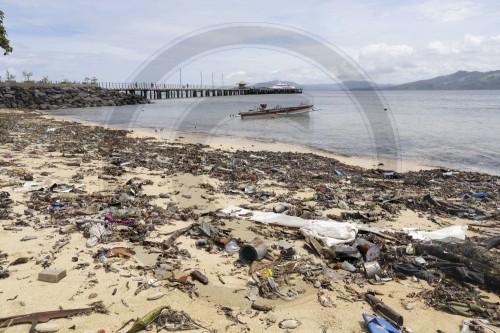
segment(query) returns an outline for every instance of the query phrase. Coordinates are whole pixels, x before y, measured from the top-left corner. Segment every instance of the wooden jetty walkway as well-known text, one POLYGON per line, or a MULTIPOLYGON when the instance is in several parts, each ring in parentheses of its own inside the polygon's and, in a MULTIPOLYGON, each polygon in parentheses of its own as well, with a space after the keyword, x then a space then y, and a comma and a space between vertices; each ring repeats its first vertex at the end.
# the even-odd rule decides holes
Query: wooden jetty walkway
POLYGON ((216 87, 198 86, 186 84, 182 86, 170 84, 136 83, 114 83, 102 82, 97 84, 102 88, 109 90, 118 91, 128 94, 133 94, 140 95, 149 99, 164 99, 187 98, 206 97, 229 96, 254 95, 267 94, 302 94, 302 88, 286 88, 282 89, 262 88, 254 88, 241 85, 234 87, 216 87))

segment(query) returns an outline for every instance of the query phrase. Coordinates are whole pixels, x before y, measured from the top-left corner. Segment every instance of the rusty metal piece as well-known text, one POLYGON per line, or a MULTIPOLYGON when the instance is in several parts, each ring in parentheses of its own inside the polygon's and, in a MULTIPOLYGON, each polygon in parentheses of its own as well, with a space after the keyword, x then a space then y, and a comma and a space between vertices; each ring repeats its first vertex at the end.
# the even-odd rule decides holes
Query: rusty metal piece
POLYGON ((81 314, 90 314, 94 309, 94 307, 87 307, 89 308, 84 308, 64 310, 49 311, 32 313, 23 315, 19 315, 1 318, 0 319, 0 328, 5 327, 21 324, 31 324, 36 322, 41 323, 47 322, 52 319, 65 318, 81 314))
POLYGON ((209 282, 208 278, 200 272, 198 271, 192 271, 190 274, 192 278, 192 279, 196 280, 205 285, 207 285, 209 282))

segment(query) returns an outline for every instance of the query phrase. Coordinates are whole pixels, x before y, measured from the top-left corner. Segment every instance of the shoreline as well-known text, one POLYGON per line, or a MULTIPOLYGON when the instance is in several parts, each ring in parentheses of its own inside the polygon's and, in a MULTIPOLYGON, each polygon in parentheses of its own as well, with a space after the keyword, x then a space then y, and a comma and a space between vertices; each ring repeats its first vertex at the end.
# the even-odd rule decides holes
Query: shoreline
MULTIPOLYGON (((143 128, 135 129, 131 129, 115 125, 105 125, 95 122, 86 121, 70 116, 60 116, 52 115, 49 113, 43 112, 40 114, 48 119, 54 119, 60 121, 73 121, 90 126, 101 126, 112 129, 122 130, 126 130, 131 132, 133 136, 140 138, 149 137, 166 140, 175 140, 180 143, 195 144, 206 144, 212 147, 230 151, 243 150, 253 151, 288 152, 309 153, 331 158, 335 159, 348 165, 361 167, 367 169, 384 169, 385 165, 390 165, 394 163, 401 165, 401 170, 396 171, 403 172, 438 169, 452 169, 436 165, 428 164, 415 160, 401 158, 399 162, 382 158, 378 163, 383 163, 384 165, 378 165, 375 161, 376 157, 350 155, 304 145, 292 144, 276 140, 267 140, 248 137, 243 136, 212 134, 204 132, 182 131, 175 131, 171 129, 164 129, 162 133, 158 133, 153 129, 143 128)), ((482 171, 476 172, 487 173, 482 171)))
POLYGON ((164 129, 164 133, 156 133, 154 128, 127 128, 117 125, 110 125, 78 119, 78 118, 70 115, 58 116, 45 111, 41 111, 44 116, 51 117, 55 119, 67 120, 97 126, 105 126, 112 128, 137 132, 144 132, 144 136, 150 136, 163 139, 174 139, 181 136, 184 143, 201 143, 219 147, 225 149, 245 149, 255 151, 263 150, 270 151, 283 151, 312 153, 333 158, 349 165, 358 166, 368 169, 375 169, 379 168, 389 171, 406 172, 424 170, 438 169, 468 172, 476 172, 488 174, 494 176, 500 176, 499 172, 487 167, 483 168, 480 164, 473 166, 466 166, 462 165, 448 166, 438 163, 433 163, 432 161, 401 157, 399 161, 384 159, 383 158, 378 162, 376 156, 365 156, 353 154, 346 154, 321 148, 269 139, 270 140, 243 136, 214 134, 205 132, 183 131, 178 131, 170 129, 164 129), (399 170, 393 170, 390 166, 398 166, 399 170), (375 165, 381 163, 385 165, 375 165))
MULTIPOLYGON (((491 234, 472 217, 449 215, 444 207, 459 205, 478 212, 494 213, 499 201, 500 182, 484 174, 462 172, 445 179, 437 169, 406 174, 403 179, 387 177, 383 172, 344 164, 329 157, 309 154, 264 151, 238 151, 233 142, 212 142, 212 147, 189 142, 183 138, 157 139, 148 132, 117 131, 69 120, 54 120, 34 112, 1 110, 0 145, 0 192, 4 193, 0 199, 0 266, 11 275, 0 279, 0 318, 49 310, 82 308, 96 303, 109 312, 52 320, 64 332, 75 325, 76 332, 96 333, 98 329, 114 332, 129 320, 134 320, 161 306, 168 306, 177 311, 185 311, 194 321, 211 330, 232 333, 251 331, 284 332, 279 323, 288 319, 300 321, 297 332, 359 332, 363 326, 362 314, 375 311, 361 296, 369 289, 374 289, 383 302, 405 317, 405 326, 416 332, 457 332, 465 318, 429 304, 439 287, 456 288, 457 294, 475 292, 474 300, 484 298, 495 313, 499 311, 500 295, 482 286, 471 289, 457 280, 450 283, 446 277, 437 284, 398 274, 387 268, 382 272, 389 280, 379 281, 365 277, 362 260, 351 261, 356 265, 355 273, 339 269, 341 262, 321 250, 297 229, 262 224, 221 212, 231 204, 270 214, 279 204, 286 207, 285 216, 359 225, 381 231, 386 238, 359 232, 357 236, 374 243, 381 249, 380 266, 392 267, 394 254, 406 262, 413 262, 416 256, 405 254, 409 244, 418 245, 421 241, 410 239, 402 230, 408 228, 431 231, 447 227, 458 227, 472 243, 491 234), (235 253, 227 253, 223 239, 235 239, 240 247, 256 237, 268 244, 268 256, 250 266, 243 265, 235 253), (45 265, 66 270, 67 276, 57 283, 38 281, 38 275, 45 265), (463 191, 485 191, 493 196, 486 199, 463 199, 463 191), (91 231, 97 224, 104 225, 108 234, 93 243, 91 231), (122 255, 98 259, 99 251, 121 248, 122 255), (265 281, 269 276, 277 283, 280 293, 270 293, 265 281), (292 257, 284 257, 280 247, 284 243, 297 253, 292 257), (131 225, 104 222, 107 214, 122 222, 133 221, 131 225), (427 195, 441 203, 430 207, 423 198, 427 195), (194 280, 193 272, 200 272, 206 279, 194 280), (255 310, 253 304, 269 307, 269 311, 255 310), (334 175, 333 169, 340 169, 345 175, 334 175), (206 234, 200 226, 215 228, 206 234)), ((28 324, 7 327, 5 333, 24 333, 30 328, 28 324)), ((496 215, 485 223, 498 221, 496 215)))

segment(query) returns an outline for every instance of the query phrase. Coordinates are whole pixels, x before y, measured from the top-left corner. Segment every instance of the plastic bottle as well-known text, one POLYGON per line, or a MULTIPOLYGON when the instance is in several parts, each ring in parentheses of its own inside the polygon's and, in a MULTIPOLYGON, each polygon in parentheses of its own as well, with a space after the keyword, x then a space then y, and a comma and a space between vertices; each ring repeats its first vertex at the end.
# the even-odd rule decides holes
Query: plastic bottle
POLYGON ((108 263, 107 262, 107 258, 106 258, 104 250, 99 250, 98 253, 97 257, 100 262, 104 264, 108 263))
POLYGON ((102 263, 105 270, 107 272, 109 271, 109 267, 108 263, 107 258, 105 255, 105 251, 102 249, 98 251, 98 255, 97 256, 99 261, 102 263))
POLYGON ((241 249, 240 248, 237 243, 234 239, 231 239, 225 246, 225 250, 230 254, 232 254, 237 252, 241 249))
POLYGON ((344 270, 351 272, 356 272, 356 267, 351 264, 347 261, 343 261, 341 265, 341 268, 344 270))

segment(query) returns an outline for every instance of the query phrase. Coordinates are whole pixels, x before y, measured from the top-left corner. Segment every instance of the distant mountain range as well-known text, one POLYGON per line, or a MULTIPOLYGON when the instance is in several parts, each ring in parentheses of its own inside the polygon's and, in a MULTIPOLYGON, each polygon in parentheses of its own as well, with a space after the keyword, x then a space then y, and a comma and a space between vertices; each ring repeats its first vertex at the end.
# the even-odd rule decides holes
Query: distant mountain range
POLYGON ((495 71, 485 72, 472 71, 474 72, 463 71, 459 71, 451 75, 441 76, 431 79, 417 81, 391 87, 388 89, 395 90, 477 90, 500 89, 500 70, 495 71))
MULTIPOLYGON (((495 71, 485 72, 472 71, 474 72, 460 71, 450 75, 440 76, 435 78, 407 83, 399 85, 383 84, 377 84, 373 82, 365 81, 347 81, 340 84, 335 83, 329 84, 306 84, 302 85, 291 81, 280 81, 296 87, 301 87, 305 90, 323 91, 342 90, 346 88, 350 90, 365 90, 373 88, 384 90, 493 90, 500 89, 500 70, 495 71)), ((278 80, 274 80, 251 85, 254 87, 270 87, 279 82, 278 80)))
POLYGON ((383 89, 394 86, 390 84, 377 84, 373 82, 365 81, 344 81, 346 82, 331 84, 306 84, 302 86, 306 90, 317 90, 321 91, 328 90, 342 90, 346 89, 353 90, 365 90, 374 88, 377 89, 383 89))

